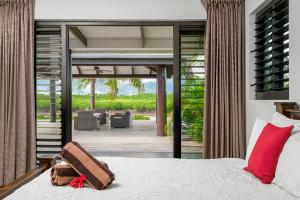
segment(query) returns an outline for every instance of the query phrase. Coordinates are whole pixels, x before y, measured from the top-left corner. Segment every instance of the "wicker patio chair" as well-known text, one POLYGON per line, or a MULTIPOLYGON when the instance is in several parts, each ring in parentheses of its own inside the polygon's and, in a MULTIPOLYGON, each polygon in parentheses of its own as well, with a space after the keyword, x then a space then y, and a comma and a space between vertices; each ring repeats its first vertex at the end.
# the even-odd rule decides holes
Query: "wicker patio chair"
MULTIPOLYGON (((99 129, 100 119, 98 118, 100 117, 94 116, 94 112, 90 111, 80 111, 79 113, 78 111, 78 116, 76 122, 77 120, 77 125, 74 126, 78 129, 76 130, 95 130, 99 129)), ((74 122, 75 124, 75 121, 74 122)))
POLYGON ((116 113, 113 115, 111 115, 111 121, 110 119, 111 125, 111 127, 114 128, 126 128, 131 127, 131 120, 132 122, 131 112, 129 111, 127 111, 123 113, 116 113))

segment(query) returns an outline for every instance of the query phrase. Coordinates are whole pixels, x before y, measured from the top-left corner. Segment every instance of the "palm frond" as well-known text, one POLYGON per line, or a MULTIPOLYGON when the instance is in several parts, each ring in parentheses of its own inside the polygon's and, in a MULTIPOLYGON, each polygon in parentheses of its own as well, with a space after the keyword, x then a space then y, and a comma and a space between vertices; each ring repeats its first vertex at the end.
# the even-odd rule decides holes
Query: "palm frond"
POLYGON ((90 80, 88 79, 81 79, 76 83, 78 84, 76 84, 78 89, 86 89, 86 87, 90 84, 90 80))
POLYGON ((138 94, 140 94, 144 92, 144 84, 141 79, 129 79, 129 81, 132 87, 136 88, 138 90, 138 94))
POLYGON ((118 84, 118 80, 116 79, 110 79, 106 80, 103 84, 108 87, 110 91, 109 92, 109 93, 113 99, 116 97, 117 97, 119 91, 118 84))
MULTIPOLYGON (((113 99, 118 96, 119 88, 119 83, 120 81, 124 81, 127 79, 96 79, 95 89, 96 88, 100 88, 104 86, 105 87, 109 88, 109 93, 113 99)), ((131 86, 137 89, 139 95, 140 94, 144 92, 144 85, 141 79, 128 79, 131 86)), ((86 89, 89 84, 90 86, 90 79, 81 79, 77 84, 78 89, 86 89)))

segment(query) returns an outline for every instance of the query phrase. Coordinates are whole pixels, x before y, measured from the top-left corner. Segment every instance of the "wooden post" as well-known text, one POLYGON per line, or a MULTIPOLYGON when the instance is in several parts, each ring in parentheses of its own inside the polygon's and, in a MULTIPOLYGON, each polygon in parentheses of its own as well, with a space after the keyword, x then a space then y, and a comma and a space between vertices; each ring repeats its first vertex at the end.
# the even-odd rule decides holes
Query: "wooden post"
POLYGON ((54 80, 50 80, 50 122, 56 122, 56 81, 54 80))
POLYGON ((90 79, 91 88, 90 89, 90 111, 94 111, 95 107, 95 79, 90 79))
POLYGON ((166 135, 165 131, 166 119, 166 67, 160 66, 158 66, 157 69, 157 113, 157 136, 164 136, 166 135))

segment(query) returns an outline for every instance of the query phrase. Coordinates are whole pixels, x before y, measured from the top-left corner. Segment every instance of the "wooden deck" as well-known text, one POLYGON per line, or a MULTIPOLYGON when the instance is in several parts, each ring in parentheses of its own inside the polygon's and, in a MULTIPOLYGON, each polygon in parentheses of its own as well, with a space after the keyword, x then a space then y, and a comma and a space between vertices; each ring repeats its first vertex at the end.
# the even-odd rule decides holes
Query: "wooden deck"
MULTIPOLYGON (((107 125, 101 126, 100 130, 94 131, 81 131, 73 130, 73 140, 78 142, 92 154, 95 156, 110 156, 133 157, 173 157, 173 138, 168 136, 163 137, 156 135, 156 122, 152 120, 133 121, 133 128, 111 128, 107 125)), ((202 145, 193 141, 190 139, 185 137, 182 143, 183 158, 202 158, 202 145)))

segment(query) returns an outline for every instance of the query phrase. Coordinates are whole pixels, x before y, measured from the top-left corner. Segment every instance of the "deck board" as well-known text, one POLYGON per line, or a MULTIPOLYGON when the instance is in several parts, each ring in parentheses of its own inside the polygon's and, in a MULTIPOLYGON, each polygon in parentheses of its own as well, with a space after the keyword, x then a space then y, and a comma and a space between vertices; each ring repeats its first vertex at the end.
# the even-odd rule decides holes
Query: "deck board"
MULTIPOLYGON (((89 152, 95 156, 110 156, 133 157, 173 157, 173 138, 169 136, 162 137, 156 135, 156 124, 155 120, 134 120, 132 128, 110 128, 108 124, 100 126, 100 130, 90 131, 81 131, 73 130, 73 140, 79 142, 89 152)), ((183 157, 190 158, 198 158, 202 157, 202 145, 186 138, 182 143, 182 147, 183 157)))

